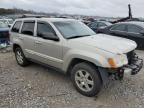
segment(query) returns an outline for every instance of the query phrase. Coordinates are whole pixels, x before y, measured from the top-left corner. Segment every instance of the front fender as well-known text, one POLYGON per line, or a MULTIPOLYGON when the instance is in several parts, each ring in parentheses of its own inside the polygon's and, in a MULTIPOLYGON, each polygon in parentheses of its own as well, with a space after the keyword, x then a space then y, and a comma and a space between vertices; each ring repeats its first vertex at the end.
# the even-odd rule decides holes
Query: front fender
POLYGON ((72 60, 76 58, 76 59, 80 59, 88 61, 96 65, 96 66, 103 67, 109 67, 109 65, 107 61, 107 59, 102 56, 98 54, 89 52, 87 51, 76 50, 72 50, 70 51, 64 56, 63 71, 65 71, 66 72, 72 60))

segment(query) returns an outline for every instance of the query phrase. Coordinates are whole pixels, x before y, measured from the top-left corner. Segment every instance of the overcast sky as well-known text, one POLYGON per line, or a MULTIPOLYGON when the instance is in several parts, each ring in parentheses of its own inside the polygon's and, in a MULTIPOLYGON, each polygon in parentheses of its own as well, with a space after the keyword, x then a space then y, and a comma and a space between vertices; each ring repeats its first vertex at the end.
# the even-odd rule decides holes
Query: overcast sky
POLYGON ((127 5, 130 3, 132 6, 133 15, 136 17, 144 17, 144 12, 143 14, 144 6, 144 0, 0 0, 0 7, 5 8, 13 8, 13 7, 25 9, 30 10, 45 12, 55 12, 59 13, 76 14, 92 15, 99 16, 112 16, 116 17, 118 16, 123 17, 128 15, 128 9, 127 5))

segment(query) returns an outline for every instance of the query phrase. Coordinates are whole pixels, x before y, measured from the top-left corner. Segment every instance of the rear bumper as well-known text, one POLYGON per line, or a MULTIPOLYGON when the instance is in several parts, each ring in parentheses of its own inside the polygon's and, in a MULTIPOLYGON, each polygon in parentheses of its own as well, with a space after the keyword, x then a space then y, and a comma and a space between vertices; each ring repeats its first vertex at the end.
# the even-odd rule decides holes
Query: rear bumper
POLYGON ((135 57, 132 62, 132 63, 121 68, 120 67, 120 72, 126 73, 127 72, 131 73, 131 75, 135 75, 136 74, 142 69, 143 65, 143 60, 137 57, 135 57))

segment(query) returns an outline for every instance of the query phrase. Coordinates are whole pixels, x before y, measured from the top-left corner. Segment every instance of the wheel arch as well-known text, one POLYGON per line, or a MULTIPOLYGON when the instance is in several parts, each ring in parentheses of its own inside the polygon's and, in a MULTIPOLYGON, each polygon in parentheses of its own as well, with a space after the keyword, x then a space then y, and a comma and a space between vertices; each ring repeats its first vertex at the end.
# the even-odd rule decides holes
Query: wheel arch
POLYGON ((22 47, 20 45, 15 43, 15 45, 14 43, 12 47, 13 51, 14 52, 17 47, 21 47, 20 48, 22 47))
POLYGON ((71 70, 76 64, 81 63, 83 62, 88 63, 92 65, 97 69, 98 69, 98 66, 94 63, 84 59, 78 58, 73 58, 70 62, 67 68, 66 73, 67 74, 69 75, 71 71, 71 70))

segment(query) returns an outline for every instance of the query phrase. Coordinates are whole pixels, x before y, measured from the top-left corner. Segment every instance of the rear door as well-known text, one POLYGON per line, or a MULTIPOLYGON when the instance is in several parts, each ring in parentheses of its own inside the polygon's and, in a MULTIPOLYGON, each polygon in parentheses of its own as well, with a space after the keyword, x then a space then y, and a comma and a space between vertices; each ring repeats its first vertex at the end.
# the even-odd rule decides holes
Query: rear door
POLYGON ((20 34, 21 33, 19 36, 19 37, 23 42, 23 50, 25 54, 25 56, 29 58, 33 58, 34 52, 34 41, 35 35, 34 37, 35 27, 35 20, 29 20, 27 21, 23 21, 23 26, 22 26, 21 30, 20 34))
POLYGON ((133 24, 129 24, 127 27, 127 34, 129 39, 133 40, 138 44, 138 48, 144 48, 144 35, 140 33, 142 32, 140 31, 143 31, 143 28, 139 26, 133 24))

